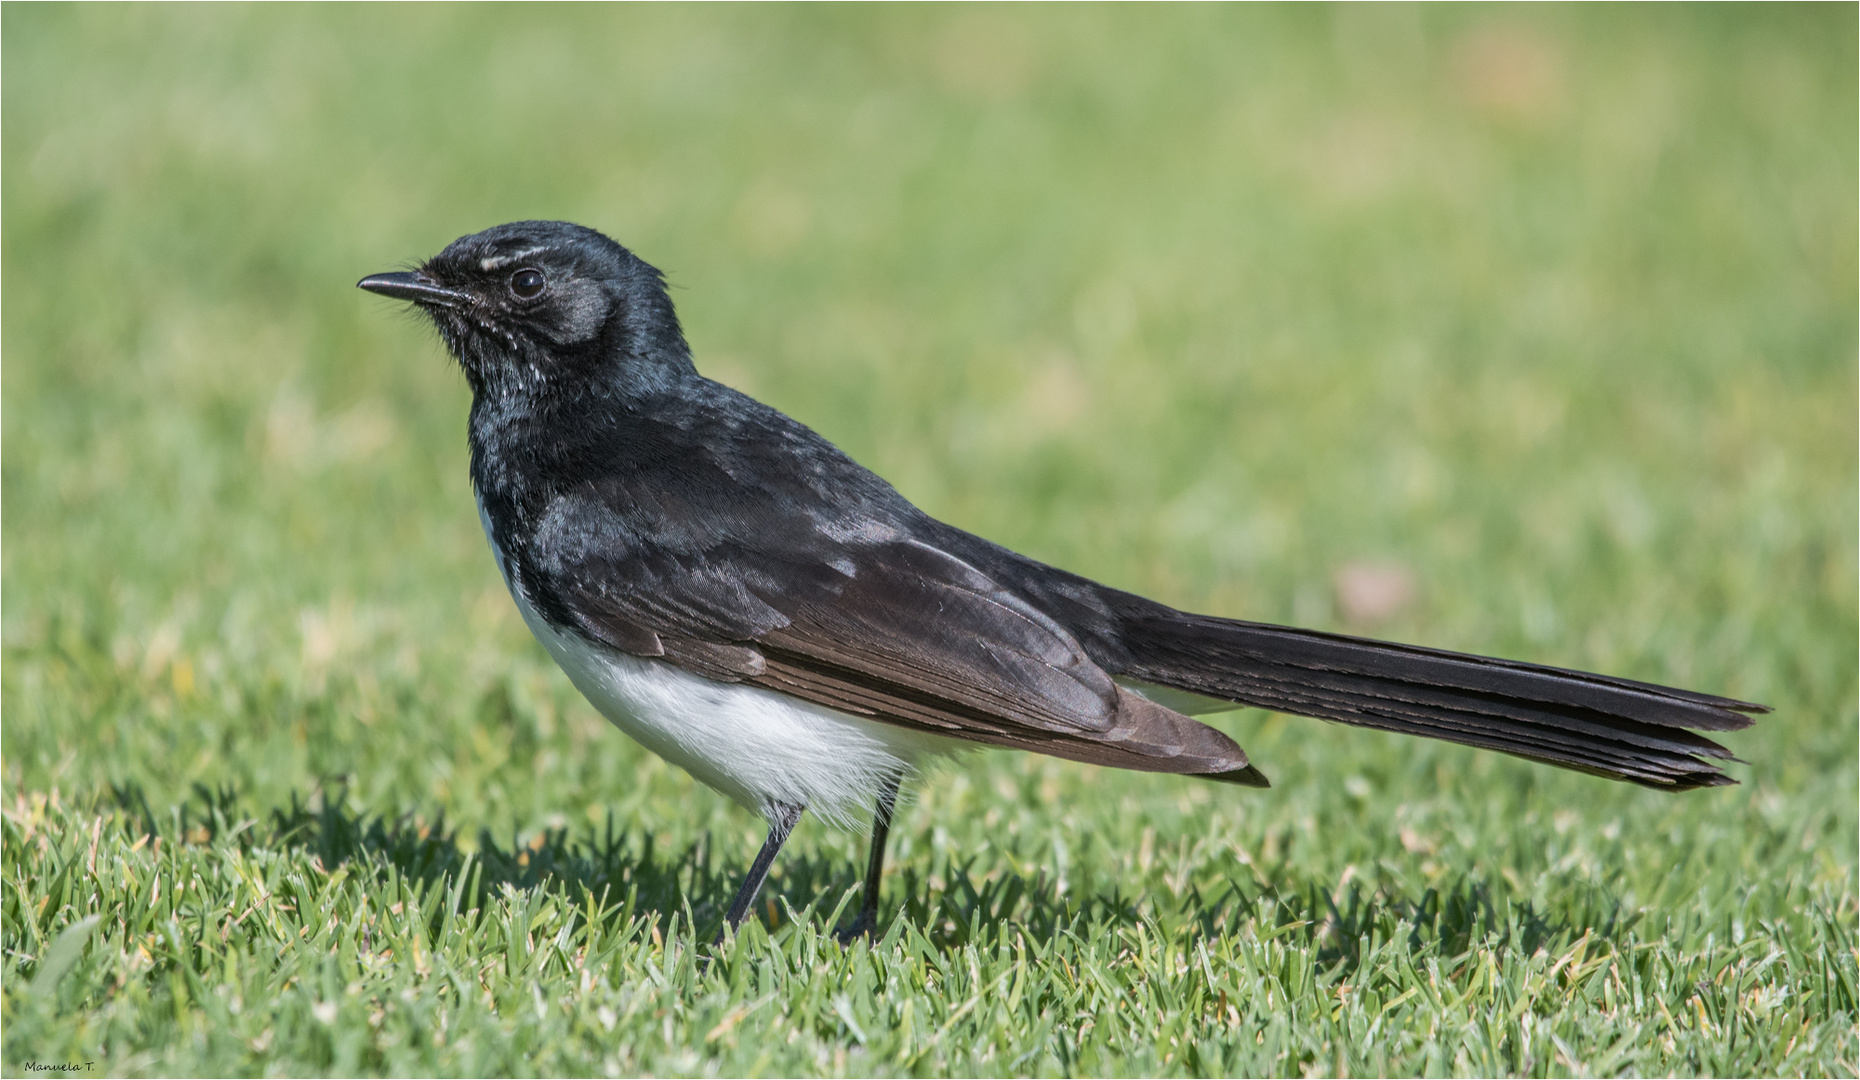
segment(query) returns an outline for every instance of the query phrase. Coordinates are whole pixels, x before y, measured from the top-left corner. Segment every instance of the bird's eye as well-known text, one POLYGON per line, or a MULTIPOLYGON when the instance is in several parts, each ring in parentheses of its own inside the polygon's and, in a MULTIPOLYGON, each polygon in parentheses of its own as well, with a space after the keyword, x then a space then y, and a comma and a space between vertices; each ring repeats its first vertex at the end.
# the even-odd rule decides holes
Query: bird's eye
POLYGON ((520 299, 530 299, 539 295, 544 290, 545 278, 541 272, 532 268, 525 268, 516 272, 510 280, 510 289, 520 299))

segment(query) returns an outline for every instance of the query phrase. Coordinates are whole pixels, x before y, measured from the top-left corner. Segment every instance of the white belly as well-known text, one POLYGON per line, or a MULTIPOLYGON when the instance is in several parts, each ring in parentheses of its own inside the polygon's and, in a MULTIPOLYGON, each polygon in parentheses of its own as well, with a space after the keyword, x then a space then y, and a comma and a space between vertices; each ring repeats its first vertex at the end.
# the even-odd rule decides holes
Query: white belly
MULTIPOLYGON (((947 738, 846 714, 760 687, 714 682, 659 660, 628 656, 549 626, 515 587, 510 590, 528 627, 580 691, 610 722, 648 749, 747 808, 771 817, 774 804, 799 805, 839 825, 862 825, 872 809, 879 786, 889 776, 909 774, 928 756, 957 752, 970 746, 947 738)), ((501 571, 504 558, 491 538, 501 571)))

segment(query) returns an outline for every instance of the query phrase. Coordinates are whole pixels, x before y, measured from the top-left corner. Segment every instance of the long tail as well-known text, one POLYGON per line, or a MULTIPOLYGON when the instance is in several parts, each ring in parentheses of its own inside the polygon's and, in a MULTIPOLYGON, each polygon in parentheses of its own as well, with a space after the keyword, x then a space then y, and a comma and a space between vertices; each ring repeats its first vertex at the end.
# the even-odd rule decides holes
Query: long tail
POLYGON ((1122 644, 1134 662, 1117 674, 1165 687, 1277 711, 1462 743, 1666 790, 1734 784, 1711 760, 1736 760, 1725 747, 1688 729, 1723 731, 1745 728, 1766 706, 1607 676, 1338 635, 1178 612, 1125 594, 1115 606, 1122 644))

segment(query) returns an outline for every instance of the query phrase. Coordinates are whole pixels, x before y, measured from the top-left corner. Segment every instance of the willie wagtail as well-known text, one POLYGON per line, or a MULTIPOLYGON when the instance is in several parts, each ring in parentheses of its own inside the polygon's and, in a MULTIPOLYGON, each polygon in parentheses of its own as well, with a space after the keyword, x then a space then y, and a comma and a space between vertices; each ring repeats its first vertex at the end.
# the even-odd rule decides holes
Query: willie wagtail
POLYGON ((732 928, 745 917, 781 845, 807 809, 839 821, 876 806, 862 909, 848 935, 873 927, 887 831, 899 784, 924 759, 980 744, 1030 750, 1076 761, 1267 787, 1234 740, 1190 715, 1249 706, 1468 744, 1668 791, 1734 783, 1714 764, 1731 753, 1693 730, 1740 730, 1761 705, 1607 676, 1183 612, 1043 564, 931 518, 802 423, 697 373, 660 272, 597 231, 567 223, 528 220, 462 237, 414 271, 370 275, 360 288, 413 303, 430 317, 469 381, 471 470, 482 524, 501 573, 528 626, 591 704, 636 741, 768 820, 771 832, 726 914, 732 928))

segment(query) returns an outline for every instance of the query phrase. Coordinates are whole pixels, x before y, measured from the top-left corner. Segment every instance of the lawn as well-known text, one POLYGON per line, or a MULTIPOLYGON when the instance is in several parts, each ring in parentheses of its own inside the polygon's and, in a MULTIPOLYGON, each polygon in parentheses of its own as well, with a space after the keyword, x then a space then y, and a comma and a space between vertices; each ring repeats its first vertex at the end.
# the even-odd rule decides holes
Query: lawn
POLYGON ((492 1074, 1839 1074, 1860 1070, 1856 551, 1856 8, 387 7, 7 6, 0 10, 0 271, 4 276, 0 1002, 4 1075, 492 1074), (1276 785, 1262 792, 988 752, 929 776, 899 811, 878 937, 845 950, 830 937, 836 910, 857 904, 864 838, 805 821, 773 874, 760 915, 706 967, 698 959, 764 827, 609 729, 528 637, 486 553, 466 476, 465 385, 426 327, 352 285, 500 220, 561 216, 607 230, 668 273, 701 370, 796 414, 937 516, 1066 568, 1185 607, 1591 669, 1770 703, 1776 712, 1729 739, 1741 785, 1674 797, 1495 755, 1249 711, 1221 719, 1276 785))

